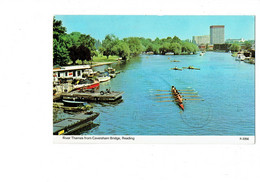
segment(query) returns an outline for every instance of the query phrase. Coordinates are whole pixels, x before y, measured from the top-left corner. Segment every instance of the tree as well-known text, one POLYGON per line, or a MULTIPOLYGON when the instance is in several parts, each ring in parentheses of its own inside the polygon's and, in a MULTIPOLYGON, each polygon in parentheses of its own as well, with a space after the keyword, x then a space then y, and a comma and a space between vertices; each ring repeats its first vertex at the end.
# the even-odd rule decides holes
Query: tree
POLYGON ((124 40, 128 45, 130 50, 130 54, 134 56, 135 56, 139 55, 142 51, 143 47, 140 40, 138 39, 140 38, 134 37, 128 37, 130 38, 125 38, 124 40))
POLYGON ((95 54, 96 56, 96 49, 95 44, 96 40, 89 35, 81 34, 79 38, 79 40, 78 40, 80 45, 86 47, 90 50, 91 54, 91 56, 92 58, 95 54))
POLYGON ((182 46, 178 43, 174 43, 176 42, 172 43, 171 43, 169 47, 169 51, 174 52, 175 55, 177 55, 181 54, 182 50, 182 46))
POLYGON ((90 61, 91 59, 91 52, 89 48, 83 45, 81 45, 78 47, 78 51, 77 54, 78 52, 78 57, 82 62, 83 65, 84 60, 90 61))
POLYGON ((166 42, 162 43, 164 44, 159 48, 160 53, 163 55, 165 55, 165 53, 169 51, 170 45, 170 43, 166 42))
POLYGON ((252 43, 248 42, 250 41, 245 41, 244 44, 245 49, 247 50, 251 50, 252 46, 252 43))
POLYGON ((74 65, 76 64, 76 60, 79 59, 79 55, 78 57, 79 52, 78 47, 75 45, 74 45, 67 50, 69 50, 69 54, 70 58, 73 62, 73 66, 74 65))
POLYGON ((99 47, 98 49, 99 53, 103 56, 103 54, 105 50, 103 47, 99 47))
POLYGON ((122 57, 122 60, 127 60, 129 58, 130 54, 130 49, 127 43, 123 41, 118 41, 116 45, 112 48, 112 51, 114 55, 119 55, 117 56, 122 57))
POLYGON ((180 39, 176 36, 174 36, 172 40, 172 42, 181 44, 182 43, 181 39, 180 39))
POLYGON ((110 34, 106 35, 106 36, 103 42, 102 41, 102 46, 104 49, 104 50, 103 54, 107 56, 107 60, 109 57, 109 55, 112 55, 112 48, 116 45, 119 40, 116 36, 112 34, 110 34))
POLYGON ((237 51, 235 52, 240 51, 241 47, 238 43, 233 43, 230 47, 231 52, 232 51, 237 51))
POLYGON ((54 16, 53 21, 53 65, 58 65, 62 66, 67 64, 69 60, 69 50, 68 52, 69 43, 67 39, 66 38, 66 28, 62 26, 62 21, 56 20, 54 16))

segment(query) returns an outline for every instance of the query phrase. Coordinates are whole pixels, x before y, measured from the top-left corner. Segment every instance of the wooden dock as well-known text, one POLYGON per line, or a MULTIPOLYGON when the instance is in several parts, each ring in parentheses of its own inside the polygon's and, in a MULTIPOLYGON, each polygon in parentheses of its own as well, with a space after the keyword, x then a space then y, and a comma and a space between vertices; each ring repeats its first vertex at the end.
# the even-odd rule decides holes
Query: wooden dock
POLYGON ((53 135, 71 135, 80 134, 80 132, 84 130, 91 129, 100 124, 93 123, 93 120, 97 118, 99 115, 99 113, 95 112, 86 112, 88 113, 84 113, 77 115, 76 115, 70 118, 67 118, 59 122, 53 124, 53 135))
POLYGON ((91 66, 91 68, 105 65, 109 65, 114 63, 116 62, 101 62, 97 63, 93 63, 91 66))
POLYGON ((109 93, 106 93, 102 94, 98 92, 94 93, 87 92, 83 93, 82 93, 75 91, 74 92, 66 93, 61 94, 62 99, 76 100, 81 101, 86 101, 103 102, 112 102, 121 99, 124 92, 117 92, 113 91, 109 93))

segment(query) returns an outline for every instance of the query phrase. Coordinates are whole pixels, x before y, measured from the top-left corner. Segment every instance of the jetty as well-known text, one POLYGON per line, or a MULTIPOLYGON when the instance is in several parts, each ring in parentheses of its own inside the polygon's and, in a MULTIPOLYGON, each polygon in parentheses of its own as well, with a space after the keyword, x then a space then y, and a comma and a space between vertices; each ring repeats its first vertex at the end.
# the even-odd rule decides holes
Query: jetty
POLYGON ((94 127, 98 126, 99 124, 93 122, 99 115, 99 113, 90 111, 90 112, 83 113, 78 115, 76 115, 70 118, 67 118, 63 120, 53 124, 53 135, 73 135, 78 134, 82 131, 85 131, 93 128, 94 127))
POLYGON ((102 91, 100 92, 90 93, 92 92, 86 92, 80 93, 82 92, 72 91, 74 92, 66 93, 62 93, 60 97, 60 98, 65 99, 72 100, 85 101, 102 102, 112 102, 117 100, 122 99, 123 92, 112 91, 108 93, 106 91, 106 93, 102 91))
POLYGON ((91 68, 100 66, 113 64, 115 62, 100 62, 98 63, 93 63, 91 66, 91 68))

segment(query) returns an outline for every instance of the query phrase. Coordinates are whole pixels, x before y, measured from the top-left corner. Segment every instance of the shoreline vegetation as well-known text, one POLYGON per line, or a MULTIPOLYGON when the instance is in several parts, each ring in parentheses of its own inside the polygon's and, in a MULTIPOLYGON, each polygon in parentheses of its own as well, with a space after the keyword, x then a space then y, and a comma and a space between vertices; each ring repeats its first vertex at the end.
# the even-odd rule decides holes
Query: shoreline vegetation
POLYGON ((89 35, 83 34, 79 32, 73 32, 69 34, 66 33, 66 27, 62 26, 62 21, 58 20, 57 21, 54 16, 53 23, 53 66, 63 66, 81 64, 89 64, 101 62, 115 62, 119 60, 125 61, 130 59, 143 53, 151 53, 157 55, 178 55, 186 55, 195 54, 199 49, 197 45, 190 42, 190 40, 181 40, 176 36, 159 39, 158 37, 154 40, 149 38, 137 37, 129 37, 121 39, 112 34, 108 34, 102 42, 100 40, 96 40, 89 35))
MULTIPOLYGON (((66 33, 66 27, 62 26, 62 21, 58 20, 57 21, 54 16, 53 23, 53 66, 56 67, 64 66, 77 65, 104 63, 112 63, 120 61, 125 61, 137 56, 141 54, 154 55, 192 55, 197 53, 197 51, 200 51, 198 46, 189 40, 182 40, 176 36, 159 39, 158 37, 153 40, 149 38, 139 37, 129 37, 121 39, 112 34, 106 35, 105 39, 101 41, 95 39, 89 35, 83 34, 79 32, 73 32, 69 34, 66 33)), ((223 52, 232 51, 234 57, 236 56, 236 52, 243 50, 250 51, 252 44, 249 42, 245 42, 244 48, 242 50, 242 46, 237 43, 226 45, 219 46, 219 49, 211 51, 223 52), (224 50, 223 46, 227 46, 224 50)), ((249 63, 254 62, 249 59, 249 63)))

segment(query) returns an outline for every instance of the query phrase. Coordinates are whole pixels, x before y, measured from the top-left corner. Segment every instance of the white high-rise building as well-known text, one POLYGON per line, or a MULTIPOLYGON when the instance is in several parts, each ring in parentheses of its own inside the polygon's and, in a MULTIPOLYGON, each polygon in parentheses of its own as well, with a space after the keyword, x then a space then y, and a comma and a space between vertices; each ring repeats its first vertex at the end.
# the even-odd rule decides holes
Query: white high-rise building
POLYGON ((213 25, 211 26, 210 27, 210 44, 223 44, 225 43, 225 39, 224 36, 225 38, 224 27, 225 29, 224 25, 213 25))

